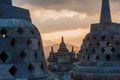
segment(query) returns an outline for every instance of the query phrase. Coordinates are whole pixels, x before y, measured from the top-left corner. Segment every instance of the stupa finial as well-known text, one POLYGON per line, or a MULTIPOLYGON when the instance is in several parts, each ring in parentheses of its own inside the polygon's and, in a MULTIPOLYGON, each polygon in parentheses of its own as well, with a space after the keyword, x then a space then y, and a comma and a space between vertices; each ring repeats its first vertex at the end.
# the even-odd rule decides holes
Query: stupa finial
POLYGON ((62 35, 62 42, 64 42, 64 37, 62 35))
POLYGON ((51 50, 51 52, 54 52, 53 47, 52 45, 51 50))
POLYGON ((101 15, 100 23, 109 22, 111 22, 111 14, 110 9, 109 0, 102 0, 102 4, 101 15))

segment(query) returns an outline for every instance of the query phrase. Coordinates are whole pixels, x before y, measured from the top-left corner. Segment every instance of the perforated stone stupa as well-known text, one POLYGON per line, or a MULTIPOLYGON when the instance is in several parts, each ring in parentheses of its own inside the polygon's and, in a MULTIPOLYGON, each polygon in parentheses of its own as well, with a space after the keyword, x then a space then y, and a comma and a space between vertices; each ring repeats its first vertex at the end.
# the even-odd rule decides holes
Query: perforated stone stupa
POLYGON ((109 0, 102 0, 102 5, 101 16, 100 23, 94 24, 91 25, 91 28, 90 33, 88 33, 83 41, 83 43, 81 47, 81 49, 78 55, 79 61, 75 68, 71 71, 71 78, 74 80, 120 80, 120 24, 112 22, 111 17, 110 11, 109 0))
POLYGON ((0 0, 0 80, 55 80, 53 76, 48 72, 44 56, 43 48, 41 38, 39 33, 37 29, 32 23, 30 17, 29 11, 24 9, 12 6, 12 1, 10 0, 0 0))

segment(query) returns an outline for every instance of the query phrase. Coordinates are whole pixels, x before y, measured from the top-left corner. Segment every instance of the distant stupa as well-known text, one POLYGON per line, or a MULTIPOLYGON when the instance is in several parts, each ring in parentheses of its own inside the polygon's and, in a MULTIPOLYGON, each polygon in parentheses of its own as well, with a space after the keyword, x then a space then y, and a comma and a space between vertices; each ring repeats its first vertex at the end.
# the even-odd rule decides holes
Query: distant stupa
POLYGON ((42 43, 41 37, 37 29, 31 22, 29 11, 24 9, 12 6, 12 0, 0 0, 0 80, 55 80, 54 76, 52 75, 48 72, 44 56, 43 48, 42 43))
POLYGON ((109 0, 102 0, 102 5, 101 16, 100 23, 96 24, 92 24, 91 27, 90 33, 87 34, 84 40, 79 53, 78 56, 79 61, 75 68, 71 71, 71 78, 74 80, 120 80, 120 24, 116 23, 113 23, 111 19, 111 15, 110 11, 109 0))
POLYGON ((76 57, 75 56, 74 48, 72 46, 72 51, 70 51, 68 50, 64 41, 64 39, 62 36, 61 42, 59 46, 59 48, 57 52, 54 52, 53 47, 51 47, 51 51, 49 55, 48 62, 49 62, 48 67, 48 69, 54 73, 58 78, 60 80, 67 80, 69 77, 69 72, 72 68, 73 70, 74 64, 73 63, 77 61, 76 57))

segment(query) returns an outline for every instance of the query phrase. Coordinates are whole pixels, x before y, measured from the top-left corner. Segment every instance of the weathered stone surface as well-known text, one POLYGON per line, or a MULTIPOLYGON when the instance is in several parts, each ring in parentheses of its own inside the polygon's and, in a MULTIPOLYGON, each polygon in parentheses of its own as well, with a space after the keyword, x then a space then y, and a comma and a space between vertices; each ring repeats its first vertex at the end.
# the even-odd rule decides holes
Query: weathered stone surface
POLYGON ((27 78, 29 80, 29 78, 34 78, 34 80, 46 78, 44 79, 47 80, 47 77, 49 77, 47 70, 45 63, 44 55, 42 45, 39 45, 39 43, 42 44, 41 38, 38 33, 38 31, 35 27, 35 26, 26 21, 13 19, 6 19, 8 20, 1 19, 0 22, 0 41, 0 67, 1 65, 0 69, 1 73, 0 74, 0 80, 12 80, 22 78, 27 78), (22 34, 18 33, 21 31, 22 31, 22 34), (18 32, 19 28, 21 30, 18 32), (28 43, 29 39, 31 41, 28 43), (31 31, 31 30, 33 30, 32 34, 31 31), (33 33, 34 31, 34 35, 33 33), (36 57, 35 55, 36 53, 36 57), (7 23, 9 24, 6 24, 7 23), (20 24, 22 25, 19 25, 20 24), (8 77, 5 77, 6 76, 8 77))
POLYGON ((79 51, 78 57, 79 61, 75 68, 71 71, 71 78, 73 78, 75 80, 120 80, 120 62, 119 64, 120 58, 120 41, 119 43, 120 37, 120 24, 111 22, 110 10, 109 5, 109 0, 102 0, 103 2, 101 15, 101 19, 100 23, 96 24, 92 24, 91 27, 90 33, 88 33, 83 41, 80 52, 79 51))
POLYGON ((12 0, 0 0, 1 3, 5 4, 12 5, 12 0))
POLYGON ((17 19, 26 20, 30 22, 31 22, 30 14, 28 10, 20 8, 13 6, 12 5, 12 0, 0 0, 0 19, 17 19))
POLYGON ((0 0, 0 12, 1 10, 0 19, 0 80, 57 80, 54 76, 53 74, 49 73, 48 69, 47 71, 47 66, 46 64, 44 55, 42 42, 41 37, 38 30, 37 29, 31 22, 30 16, 29 15, 29 11, 25 10, 20 8, 14 7, 8 2, 12 0, 0 0))

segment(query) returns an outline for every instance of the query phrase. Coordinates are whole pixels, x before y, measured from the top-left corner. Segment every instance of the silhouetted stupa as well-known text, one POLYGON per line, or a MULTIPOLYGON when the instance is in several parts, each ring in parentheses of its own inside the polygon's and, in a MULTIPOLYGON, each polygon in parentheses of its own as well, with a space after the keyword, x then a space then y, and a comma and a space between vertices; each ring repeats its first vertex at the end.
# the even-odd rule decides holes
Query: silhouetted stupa
POLYGON ((88 33, 83 41, 80 52, 79 51, 78 57, 79 61, 75 68, 71 71, 71 78, 74 80, 120 80, 120 24, 116 23, 113 23, 111 19, 110 8, 109 4, 109 0, 102 0, 102 5, 101 16, 100 23, 96 24, 92 24, 91 27, 90 33, 88 33))
POLYGON ((48 65, 48 69, 52 71, 59 79, 60 80, 67 80, 67 79, 69 76, 69 72, 72 68, 73 70, 74 65, 72 64, 77 61, 75 55, 75 53, 73 48, 72 46, 72 51, 71 52, 68 50, 64 41, 64 39, 62 36, 61 42, 59 46, 59 48, 57 52, 55 52, 54 53, 53 48, 52 46, 51 50, 48 60, 49 64, 48 65))
POLYGON ((28 10, 12 6, 12 0, 0 0, 0 80, 55 80, 53 76, 48 72, 44 56, 43 48, 42 43, 41 37, 37 29, 31 22, 30 15, 28 10))

